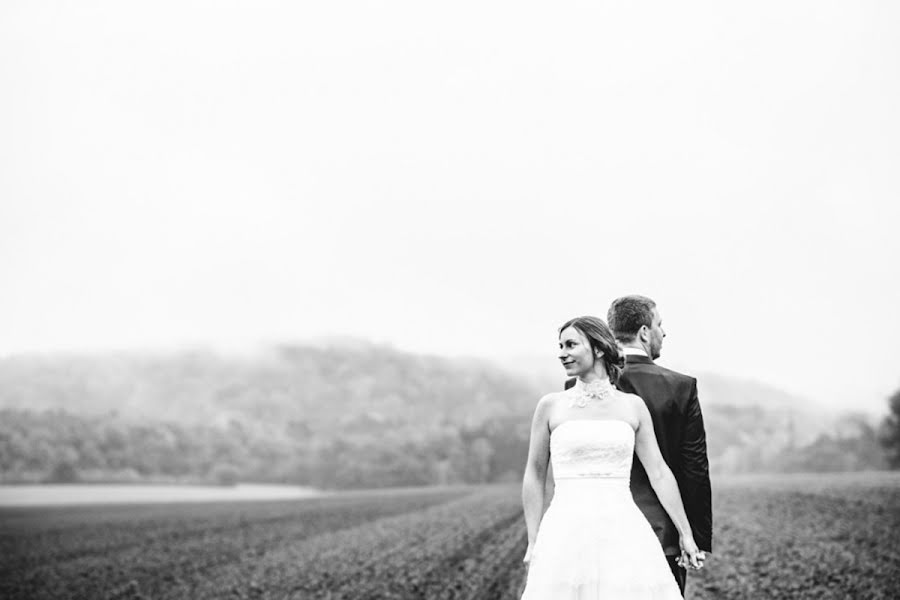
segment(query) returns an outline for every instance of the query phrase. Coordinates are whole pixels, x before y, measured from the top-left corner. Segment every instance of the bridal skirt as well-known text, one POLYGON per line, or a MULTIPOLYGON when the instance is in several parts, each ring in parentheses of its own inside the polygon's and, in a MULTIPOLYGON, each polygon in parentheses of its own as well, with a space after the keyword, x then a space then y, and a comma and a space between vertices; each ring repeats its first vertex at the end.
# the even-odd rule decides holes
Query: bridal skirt
POLYGON ((682 600, 680 592, 657 537, 646 519, 632 499, 627 478, 581 478, 557 479, 553 499, 540 524, 533 550, 522 600, 682 600))

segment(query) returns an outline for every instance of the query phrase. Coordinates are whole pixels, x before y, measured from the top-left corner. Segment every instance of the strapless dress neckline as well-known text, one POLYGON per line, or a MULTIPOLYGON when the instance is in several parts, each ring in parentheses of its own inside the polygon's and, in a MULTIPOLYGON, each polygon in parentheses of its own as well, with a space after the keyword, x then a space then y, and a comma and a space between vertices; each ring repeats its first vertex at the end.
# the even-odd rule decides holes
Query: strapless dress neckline
POLYGON ((578 419, 568 419, 558 424, 551 432, 551 434, 558 430, 562 426, 569 423, 620 423, 626 426, 634 432, 635 431, 629 422, 623 419, 613 418, 602 418, 598 419, 580 418, 578 419))

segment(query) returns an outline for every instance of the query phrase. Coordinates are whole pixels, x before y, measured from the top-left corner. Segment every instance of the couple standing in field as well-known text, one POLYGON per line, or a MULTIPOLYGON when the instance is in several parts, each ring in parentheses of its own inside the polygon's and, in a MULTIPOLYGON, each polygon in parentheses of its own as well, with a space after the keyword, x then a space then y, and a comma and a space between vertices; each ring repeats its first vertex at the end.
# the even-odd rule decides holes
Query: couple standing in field
POLYGON ((711 546, 711 494, 704 426, 698 398, 696 379, 656 365, 665 335, 658 309, 652 299, 635 295, 615 299, 608 311, 609 326, 597 317, 579 317, 566 322, 559 330, 559 358, 569 378, 564 391, 548 394, 539 401, 534 414, 523 488, 523 502, 528 538, 525 560, 529 569, 522 600, 681 599, 684 593, 687 569, 700 569, 711 546), (555 488, 551 504, 544 513, 546 477, 551 463, 555 488))

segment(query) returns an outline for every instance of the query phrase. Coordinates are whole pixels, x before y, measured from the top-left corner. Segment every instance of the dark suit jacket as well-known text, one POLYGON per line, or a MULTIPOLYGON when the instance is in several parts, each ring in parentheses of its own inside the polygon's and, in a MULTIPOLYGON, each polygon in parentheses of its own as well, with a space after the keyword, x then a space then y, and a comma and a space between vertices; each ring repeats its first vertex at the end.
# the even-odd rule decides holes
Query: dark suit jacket
MULTIPOLYGON (((616 385, 620 390, 640 396, 648 407, 661 453, 676 479, 694 538, 701 550, 711 552, 712 525, 711 494, 704 424, 698 399, 696 379, 659 366, 646 356, 628 355, 626 359, 626 366, 616 385)), ((677 530, 651 487, 647 474, 636 455, 633 461, 631 477, 631 490, 635 501, 654 529, 667 555, 678 555, 680 550, 677 530)), ((573 379, 566 382, 567 389, 575 384, 573 379)))

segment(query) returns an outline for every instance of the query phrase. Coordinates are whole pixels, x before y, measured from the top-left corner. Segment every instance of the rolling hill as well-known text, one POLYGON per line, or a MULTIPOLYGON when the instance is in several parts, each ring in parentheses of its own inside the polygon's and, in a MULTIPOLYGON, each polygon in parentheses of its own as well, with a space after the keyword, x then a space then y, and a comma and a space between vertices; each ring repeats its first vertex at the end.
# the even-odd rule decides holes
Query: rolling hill
MULTIPOLYGON (((0 359, 0 475, 5 481, 59 479, 139 479, 289 481, 326 487, 347 487, 488 481, 517 478, 523 465, 532 410, 539 396, 563 382, 537 369, 513 374, 485 361, 419 355, 358 341, 274 346, 253 354, 233 355, 201 350, 162 354, 139 353, 21 356, 0 359)), ((785 451, 807 446, 835 428, 835 415, 818 414, 809 402, 756 382, 706 374, 699 379, 713 470, 729 472, 778 468, 785 451)))

